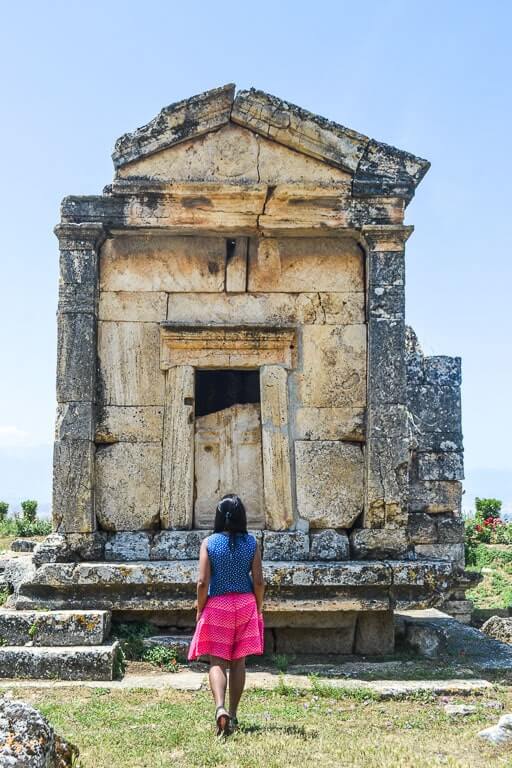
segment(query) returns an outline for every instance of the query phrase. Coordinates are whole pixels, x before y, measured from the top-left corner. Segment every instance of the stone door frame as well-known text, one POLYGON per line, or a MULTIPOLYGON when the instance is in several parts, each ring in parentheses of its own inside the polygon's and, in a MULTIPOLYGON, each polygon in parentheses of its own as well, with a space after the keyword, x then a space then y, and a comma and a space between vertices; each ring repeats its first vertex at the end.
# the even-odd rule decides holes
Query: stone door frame
POLYGON ((191 529, 193 525, 194 481, 195 369, 260 369, 260 390, 265 528, 273 530, 289 529, 293 520, 290 441, 288 423, 287 370, 296 366, 296 327, 276 327, 260 325, 215 326, 177 324, 167 321, 160 323, 160 368, 166 372, 163 437, 160 516, 163 529, 191 529))

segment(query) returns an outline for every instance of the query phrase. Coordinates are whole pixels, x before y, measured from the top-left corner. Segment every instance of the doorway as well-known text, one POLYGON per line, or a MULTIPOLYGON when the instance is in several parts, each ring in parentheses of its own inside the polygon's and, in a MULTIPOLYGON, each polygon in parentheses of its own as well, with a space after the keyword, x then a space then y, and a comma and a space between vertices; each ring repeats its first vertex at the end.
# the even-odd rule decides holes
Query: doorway
POLYGON ((225 493, 238 493, 246 507, 248 528, 264 528, 263 481, 259 370, 195 370, 194 499, 193 528, 211 529, 213 525, 216 504, 225 493))

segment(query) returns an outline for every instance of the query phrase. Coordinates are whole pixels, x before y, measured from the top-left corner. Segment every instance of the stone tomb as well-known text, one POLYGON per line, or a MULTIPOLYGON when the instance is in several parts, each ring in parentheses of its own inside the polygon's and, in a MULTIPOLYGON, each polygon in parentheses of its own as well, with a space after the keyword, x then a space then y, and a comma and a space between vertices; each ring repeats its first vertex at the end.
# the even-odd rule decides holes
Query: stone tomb
POLYGON ((56 231, 60 246, 60 282, 58 316, 57 414, 54 459, 53 534, 35 553, 36 572, 20 587, 17 605, 24 608, 105 609, 128 618, 145 617, 166 626, 192 627, 199 543, 212 527, 215 503, 224 492, 238 492, 246 503, 249 521, 262 546, 268 591, 266 603, 267 647, 277 651, 388 653, 393 647, 393 609, 459 603, 464 598, 463 537, 460 508, 463 462, 460 405, 460 358, 424 357, 412 330, 405 326, 404 246, 413 229, 403 223, 405 209, 430 164, 257 90, 237 92, 229 85, 169 106, 147 125, 118 139, 114 152, 115 179, 99 197, 65 197, 56 231))

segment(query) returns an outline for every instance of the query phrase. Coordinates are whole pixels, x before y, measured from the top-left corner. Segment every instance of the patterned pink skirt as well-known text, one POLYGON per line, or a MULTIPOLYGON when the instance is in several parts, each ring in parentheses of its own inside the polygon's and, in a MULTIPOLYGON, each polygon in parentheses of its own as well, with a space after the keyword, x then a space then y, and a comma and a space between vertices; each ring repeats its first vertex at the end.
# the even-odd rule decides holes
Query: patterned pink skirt
POLYGON ((233 660, 249 655, 263 655, 264 639, 264 623, 262 615, 258 614, 256 601, 254 593, 230 593, 208 597, 206 604, 197 623, 188 654, 188 660, 196 660, 199 656, 210 655, 217 656, 227 660, 233 660))

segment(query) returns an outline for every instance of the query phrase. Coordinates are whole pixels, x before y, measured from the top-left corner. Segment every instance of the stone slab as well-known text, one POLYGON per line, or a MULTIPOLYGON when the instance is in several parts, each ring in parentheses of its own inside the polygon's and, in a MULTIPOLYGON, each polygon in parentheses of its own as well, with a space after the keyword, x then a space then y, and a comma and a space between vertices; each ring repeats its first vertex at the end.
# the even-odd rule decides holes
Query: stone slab
POLYGON ((98 318, 101 320, 112 321, 160 322, 166 318, 168 294, 162 291, 100 291, 99 298, 98 318))
POLYGON ((95 448, 94 443, 89 440, 64 439, 55 441, 53 451, 53 482, 52 515, 54 530, 61 532, 93 532, 97 526, 94 514, 94 470, 95 448))
POLYGON ((0 631, 1 645, 25 645, 30 642, 35 646, 55 646, 100 645, 106 641, 110 631, 110 614, 106 611, 17 611, 0 609, 0 631))
POLYGON ((363 454, 359 446, 335 441, 295 441, 295 464, 298 512, 301 518, 308 520, 312 528, 347 528, 351 526, 362 511, 363 499, 363 454))
POLYGON ((128 531, 148 529, 158 525, 160 512, 160 481, 162 454, 161 446, 153 443, 117 443, 97 448, 95 465, 96 475, 95 502, 96 516, 103 530, 112 531, 128 531))
POLYGON ((197 291, 216 292, 224 290, 226 252, 226 240, 221 237, 183 237, 159 235, 140 236, 132 235, 128 237, 117 237, 107 240, 101 249, 100 264, 100 291, 163 292, 197 291))
POLYGON ((381 528, 377 529, 369 528, 355 529, 350 536, 351 552, 354 558, 359 559, 374 559, 376 560, 390 558, 400 559, 407 551, 409 545, 405 530, 400 528, 381 528))
POLYGON ((96 335, 96 319, 93 314, 79 313, 59 313, 57 321, 57 360, 56 387, 57 401, 61 403, 73 401, 91 402, 95 400, 96 351, 95 347, 96 335))
POLYGON ((309 556, 309 536, 305 533, 297 531, 286 533, 263 530, 263 559, 273 561, 292 561, 307 560, 309 556))
POLYGON ((173 293, 169 295, 167 319, 177 323, 208 324, 214 322, 220 324, 232 323, 233 318, 243 318, 243 322, 266 325, 289 325, 294 323, 338 325, 347 324, 358 324, 364 322, 364 292, 334 292, 320 291, 314 292, 286 293, 288 292, 228 294, 222 293, 173 293))
POLYGON ((152 536, 144 531, 119 532, 108 536, 104 549, 104 556, 107 561, 132 561, 149 560, 152 536))
POLYGON ((366 326, 362 324, 342 326, 307 325, 302 328, 302 338, 303 369, 301 373, 296 374, 300 404, 311 407, 356 408, 366 406, 366 326))
POLYGON ((164 410, 163 406, 105 406, 99 410, 95 433, 95 443, 136 442, 161 442, 162 438, 164 410))
POLYGON ((276 648, 276 653, 287 654, 352 654, 354 647, 354 639, 356 623, 356 614, 346 613, 345 624, 334 629, 323 628, 321 632, 315 629, 305 628, 279 628, 275 630, 276 648))
POLYGON ((275 238, 251 239, 249 250, 249 263, 248 290, 252 292, 289 292, 296 293, 320 291, 324 292, 364 292, 364 259, 362 250, 355 240, 339 238, 304 238, 289 237, 287 238, 275 238))
POLYGON ((357 618, 356 632, 355 637, 355 653, 363 655, 377 656, 390 654, 394 651, 395 639, 395 631, 393 613, 392 611, 384 611, 382 612, 376 612, 360 613, 357 618))
POLYGON ((194 559, 199 557, 200 546, 203 539, 208 536, 211 532, 206 530, 196 531, 161 531, 155 535, 151 549, 150 556, 151 560, 185 560, 194 559))
POLYGON ((164 375, 160 369, 160 329, 158 323, 118 322, 99 321, 98 325, 99 395, 101 404, 123 406, 164 405, 164 375))
POLYGON ((114 662, 119 649, 118 641, 101 645, 93 646, 46 647, 32 646, 0 646, 0 678, 13 678, 79 680, 112 680, 114 675, 114 662))
POLYGON ((305 440, 328 440, 363 441, 365 434, 365 408, 361 407, 347 408, 323 407, 300 407, 295 410, 294 434, 296 439, 305 440))
POLYGON ((460 512, 462 492, 462 485, 460 481, 415 481, 410 484, 409 499, 409 508, 411 512, 420 511, 431 513, 460 512))
POLYGON ((417 475, 419 480, 434 481, 464 480, 463 454, 459 452, 451 451, 449 452, 417 452, 417 475))

